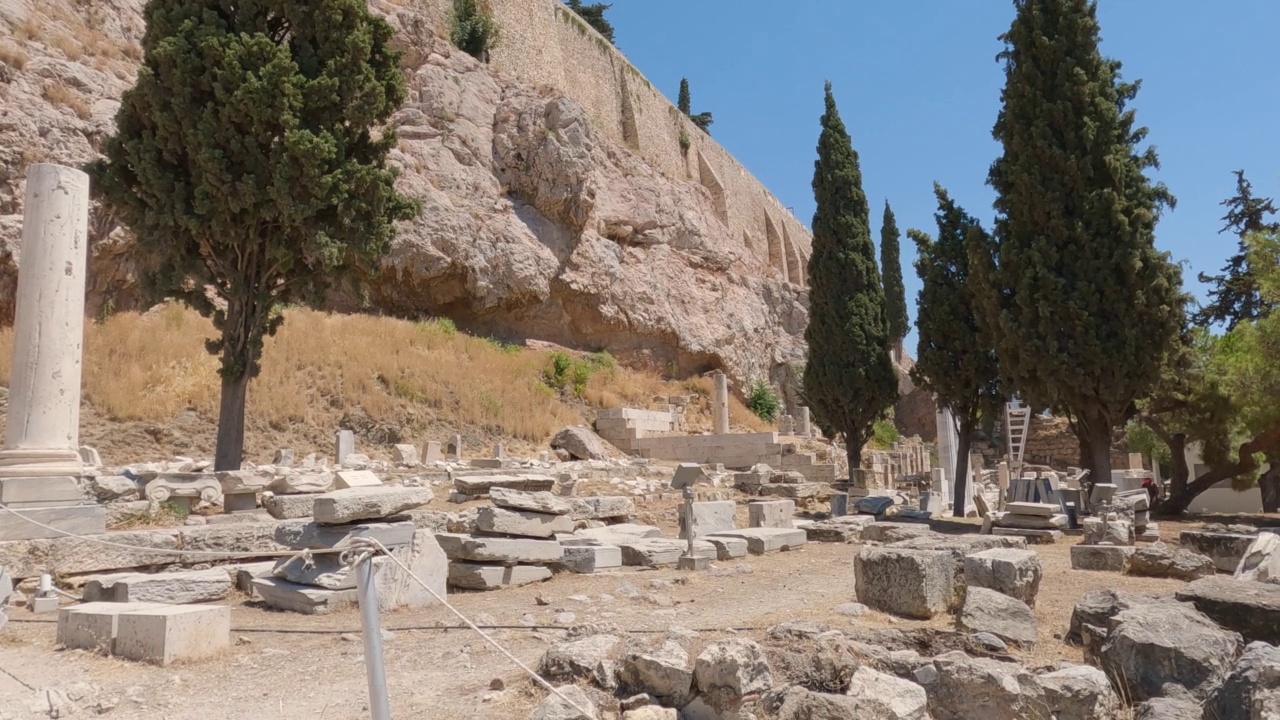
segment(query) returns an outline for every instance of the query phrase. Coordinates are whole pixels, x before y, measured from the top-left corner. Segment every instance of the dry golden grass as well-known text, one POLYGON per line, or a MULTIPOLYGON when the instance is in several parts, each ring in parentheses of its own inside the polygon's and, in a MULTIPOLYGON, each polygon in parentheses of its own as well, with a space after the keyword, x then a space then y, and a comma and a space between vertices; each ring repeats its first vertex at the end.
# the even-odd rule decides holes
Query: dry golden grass
POLYGON ((80 41, 68 34, 59 34, 50 41, 51 45, 61 51, 66 58, 73 61, 80 60, 85 54, 85 49, 80 41))
POLYGON ((7 44, 0 45, 0 61, 12 68, 20 71, 24 69, 29 57, 26 52, 20 48, 7 44))
POLYGON ((65 107, 73 111, 79 118, 87 120, 91 115, 88 105, 78 93, 64 85, 59 83, 52 83, 44 86, 43 95, 46 100, 55 105, 65 107))
MULTIPOLYGON (((649 374, 615 366, 596 370, 578 399, 569 391, 553 391, 541 381, 552 353, 503 345, 454 331, 448 321, 419 323, 364 315, 341 315, 289 309, 280 332, 266 342, 261 374, 249 386, 246 425, 268 432, 301 427, 336 428, 344 415, 364 413, 373 423, 393 425, 412 434, 431 422, 539 444, 564 425, 582 423, 584 406, 653 408, 675 393, 699 395, 686 413, 691 429, 710 429, 708 378, 672 383, 649 374)), ((204 351, 204 341, 215 334, 209 321, 181 306, 168 303, 144 314, 120 313, 85 327, 84 398, 99 415, 114 421, 141 421, 158 424, 191 410, 211 422, 216 422, 220 389, 217 359, 204 351)), ((10 328, 0 330, 0 379, 9 377, 13 336, 10 328)), ((768 428, 734 399, 730 416, 736 426, 760 430, 768 428)))

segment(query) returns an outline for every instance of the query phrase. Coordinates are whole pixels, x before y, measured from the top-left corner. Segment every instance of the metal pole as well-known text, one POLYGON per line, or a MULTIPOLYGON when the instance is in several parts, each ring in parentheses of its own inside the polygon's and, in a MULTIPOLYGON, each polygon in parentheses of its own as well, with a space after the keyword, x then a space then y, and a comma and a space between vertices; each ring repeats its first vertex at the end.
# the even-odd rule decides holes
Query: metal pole
POLYGON ((374 577, 373 553, 365 553, 354 569, 356 576, 364 646, 366 671, 369 694, 369 703, 372 720, 390 720, 389 702, 386 686, 385 671, 379 615, 379 607, 374 577))
POLYGON ((686 556, 690 558, 694 556, 694 538, 693 507, 692 507, 694 495, 693 491, 691 487, 685 486, 682 493, 684 502, 685 516, 685 530, 687 538, 687 547, 686 556))

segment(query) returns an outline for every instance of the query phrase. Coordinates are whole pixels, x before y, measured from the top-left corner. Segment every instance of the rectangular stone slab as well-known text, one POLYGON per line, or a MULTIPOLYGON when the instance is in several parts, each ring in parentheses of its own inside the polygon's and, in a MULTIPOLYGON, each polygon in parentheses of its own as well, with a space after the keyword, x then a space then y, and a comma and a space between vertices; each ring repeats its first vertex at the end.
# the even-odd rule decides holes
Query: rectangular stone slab
POLYGON ((1067 516, 1059 514, 1048 516, 1005 513, 993 521, 996 527, 1003 527, 1025 529, 1050 530, 1057 530, 1066 529, 1068 525, 1067 516))
POLYGON ((950 553, 940 550, 920 550, 880 547, 864 547, 854 557, 856 600, 872 608, 901 617, 928 619, 951 609, 958 597, 953 559, 950 553))
POLYGON ((1027 542, 1031 544, 1052 544, 1063 538, 1063 533, 1059 530, 1008 528, 997 527, 992 530, 992 534, 1006 536, 1017 536, 1026 538, 1027 542))
POLYGON ((488 493, 491 488, 496 486, 532 492, 553 490, 556 482, 553 477, 542 475, 513 475, 509 476, 488 474, 473 476, 455 476, 453 482, 455 491, 468 495, 483 495, 488 493))
POLYGON ((564 558, 564 547, 554 540, 538 540, 490 537, 448 533, 437 533, 436 538, 449 559, 481 562, 528 563, 557 562, 564 558))
POLYGON ((1005 508, 1009 513, 1023 515, 1050 517, 1060 513, 1061 509, 1057 504, 1024 502, 1013 502, 1006 504, 1005 508))
POLYGON ((377 475, 370 471, 364 470, 344 470, 336 472, 334 483, 335 489, 342 489, 358 487, 376 487, 384 485, 377 475))
POLYGON ((493 507, 479 508, 476 527, 479 532, 526 537, 549 538, 558 533, 569 533, 574 531, 574 522, 571 517, 564 515, 553 515, 523 511, 515 511, 493 507))
POLYGON ((743 539, 747 541, 748 552, 757 555, 785 549, 791 549, 804 545, 807 541, 807 533, 801 529, 775 528, 749 528, 726 532, 714 533, 718 536, 743 539))
POLYGON ((127 659, 150 662, 164 666, 180 660, 197 660, 214 655, 230 647, 230 608, 225 606, 173 606, 160 608, 140 610, 119 615, 114 654, 127 659))
POLYGON ((363 520, 387 518, 401 512, 427 504, 435 497, 431 489, 423 487, 382 486, 378 487, 357 487, 333 491, 319 496, 315 499, 314 518, 317 523, 330 525, 357 522, 363 520))
POLYGON ((163 607, 160 603, 136 603, 90 602, 60 609, 57 623, 56 643, 68 649, 84 649, 111 654, 114 648, 114 642, 117 635, 117 621, 121 614, 141 610, 163 607))
MULTIPOLYGON (((698 538, 721 531, 733 530, 736 504, 734 501, 692 502, 692 522, 694 537, 698 538)), ((678 514, 680 525, 679 538, 687 538, 687 522, 685 518, 685 505, 678 506, 678 514)))
POLYGON ((329 590, 295 583, 276 577, 256 578, 253 582, 255 594, 271 608, 307 614, 327 614, 342 607, 356 604, 358 595, 357 590, 329 590))
POLYGON ((595 497, 569 498, 568 500, 573 509, 572 516, 576 519, 606 519, 631 517, 635 512, 635 504, 630 498, 618 496, 595 497))
MULTIPOLYGON (((61 507, 29 507, 17 509, 23 516, 76 536, 101 534, 106 532, 106 512, 103 506, 96 504, 61 507)), ((57 539, 67 537, 63 534, 48 530, 8 513, 0 512, 0 542, 40 539, 57 539)))
POLYGON ((313 494, 292 494, 288 495, 264 495, 262 499, 262 505, 272 517, 283 520, 288 519, 311 518, 314 512, 314 502, 317 495, 313 494))
POLYGON ((1203 530, 1187 530, 1180 533, 1179 541, 1180 545, 1213 559, 1216 567, 1220 571, 1233 573, 1250 546, 1256 539, 1256 535, 1236 533, 1218 532, 1203 530))
POLYGON ((214 568, 206 570, 149 574, 139 573, 117 574, 92 579, 84 586, 83 597, 86 602, 104 601, 115 602, 147 602, 177 604, 199 603, 226 599, 232 588, 231 576, 223 568, 214 568))
POLYGON ((448 584, 454 587, 477 590, 490 590, 508 586, 518 586, 550 579, 552 575, 551 569, 539 566, 519 565, 514 566, 486 565, 464 562, 451 562, 449 567, 448 584))
POLYGON ((0 503, 16 509, 31 507, 63 507, 83 504, 86 499, 75 479, 71 477, 11 477, 0 479, 0 503))
POLYGON ((1193 581, 1175 593, 1176 600, 1193 603, 1197 609, 1222 626, 1240 633, 1246 643, 1260 641, 1272 644, 1280 644, 1280 585, 1220 577, 1208 577, 1193 581))
POLYGON ((1071 546, 1070 552, 1072 568, 1077 570, 1096 571, 1121 572, 1130 555, 1134 553, 1136 548, 1132 546, 1094 545, 1080 545, 1071 546))
POLYGON ((703 539, 712 544, 716 549, 716 560, 725 561, 745 557, 748 553, 748 544, 746 540, 741 538, 718 536, 708 536, 703 539))
POLYGON ((623 565, 622 551, 620 547, 608 545, 596 545, 594 546, 564 546, 562 559, 557 564, 573 572, 583 574, 593 573, 599 570, 618 568, 623 565))
POLYGON ((320 525, 313 522, 294 521, 280 524, 275 530, 274 536, 277 543, 291 550, 344 548, 350 546, 353 538, 366 537, 376 539, 388 548, 406 545, 412 541, 416 526, 410 521, 357 523, 344 525, 320 525))
POLYGON ((790 500, 778 500, 774 501, 753 501, 748 503, 749 517, 749 527, 793 528, 792 517, 795 511, 795 502, 790 500))

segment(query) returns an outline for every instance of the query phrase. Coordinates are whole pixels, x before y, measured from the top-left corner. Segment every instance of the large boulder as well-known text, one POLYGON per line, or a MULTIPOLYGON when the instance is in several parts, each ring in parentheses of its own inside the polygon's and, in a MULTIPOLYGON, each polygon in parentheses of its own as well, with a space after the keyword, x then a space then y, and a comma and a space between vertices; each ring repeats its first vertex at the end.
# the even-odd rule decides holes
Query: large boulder
POLYGON ((1113 720, 1120 717, 1121 705, 1119 698, 1106 674, 1094 667, 1083 665, 1061 669, 1038 676, 1038 680, 1045 693, 1045 700, 1054 720, 1113 720))
POLYGON ((618 678, 623 688, 632 693, 647 693, 659 699, 663 705, 681 707, 691 699, 693 684, 693 674, 688 653, 675 641, 668 641, 655 648, 633 648, 621 660, 618 670, 618 678))
POLYGON ((944 551, 865 547, 855 557, 855 584, 857 600, 877 610, 909 618, 929 619, 955 606, 957 593, 955 563, 950 553, 944 551))
POLYGON ((1211 558, 1188 550, 1174 549, 1162 542, 1157 542, 1146 546, 1138 548, 1129 556, 1126 571, 1129 575, 1180 579, 1189 581, 1216 574, 1216 566, 1211 558))
POLYGON ((965 585, 969 588, 986 588, 1017 599, 1029 606, 1034 607, 1042 575, 1042 571, 1038 555, 1033 550, 997 548, 979 552, 966 556, 964 560, 965 585))
POLYGON ((611 690, 616 686, 615 665, 611 659, 613 652, 621 641, 617 636, 606 634, 599 634, 576 640, 553 645, 544 653, 538 670, 540 675, 552 681, 564 681, 587 680, 606 690, 611 690))
POLYGON ((1191 603, 1201 612, 1223 626, 1240 633, 1246 642, 1261 641, 1280 645, 1280 585, 1276 584, 1235 580, 1224 577, 1202 578, 1187 585, 1174 594, 1177 599, 1191 603))
POLYGON ((561 449, 568 453, 571 458, 581 460, 604 460, 610 457, 604 440, 591 430, 577 426, 567 426, 558 432, 550 442, 551 449, 561 449))
POLYGON ((1250 547, 1256 539, 1256 535, 1250 533, 1228 532, 1209 530, 1185 530, 1180 533, 1179 542, 1181 546, 1211 558, 1218 569, 1224 572, 1233 573, 1250 547))
POLYGON ((1095 628, 1092 637, 1104 638, 1111 618, 1123 611, 1131 608, 1152 605, 1177 604, 1173 599, 1156 597, 1109 589, 1097 589, 1087 593, 1074 607, 1066 640, 1073 643, 1082 644, 1086 642, 1085 627, 1095 628))
POLYGON ((1237 633, 1225 630, 1187 604, 1163 603, 1137 606, 1120 612, 1109 619, 1105 638, 1100 642, 1085 642, 1085 659, 1109 674, 1132 700, 1140 701, 1164 695, 1167 684, 1179 685, 1197 697, 1203 698, 1229 671, 1240 651, 1241 639, 1237 633))
POLYGON ((1280 648, 1261 642, 1255 642, 1248 645, 1234 667, 1222 683, 1210 695, 1205 705, 1204 716, 1207 720, 1280 720, 1280 648))
POLYGON ((847 695, 857 700, 860 713, 849 717, 864 717, 888 720, 929 720, 927 692, 921 686, 913 682, 879 672, 865 665, 857 669, 851 678, 847 695))
POLYGON ((1022 720, 1035 717, 1045 709, 1044 691, 1036 677, 1021 666, 988 658, 973 658, 960 651, 953 651, 938 656, 916 671, 917 682, 925 688, 928 698, 928 709, 936 720, 1022 720))
POLYGON ((753 641, 737 638, 711 643, 697 658, 694 671, 694 682, 698 690, 711 705, 718 707, 729 707, 739 702, 744 696, 765 691, 772 685, 772 674, 763 648, 753 641))
POLYGON ((1174 697, 1168 698, 1162 697, 1152 699, 1134 706, 1133 720, 1203 720, 1202 709, 1200 703, 1187 697, 1174 697))
POLYGON ((990 633, 1004 641, 1023 646, 1031 646, 1036 642, 1037 620, 1031 609, 1023 601, 996 591, 981 587, 969 587, 958 620, 959 627, 973 633, 990 633))

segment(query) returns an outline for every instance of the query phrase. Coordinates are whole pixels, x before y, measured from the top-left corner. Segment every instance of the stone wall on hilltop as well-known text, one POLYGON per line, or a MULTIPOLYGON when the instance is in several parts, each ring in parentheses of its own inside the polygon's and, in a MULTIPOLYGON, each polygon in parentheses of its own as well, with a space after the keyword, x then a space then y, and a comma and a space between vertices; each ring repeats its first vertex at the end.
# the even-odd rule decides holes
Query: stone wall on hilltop
MULTIPOLYGON (((411 95, 392 120, 401 140, 391 159, 401 170, 401 188, 424 203, 422 216, 403 226, 372 292, 373 310, 411 317, 447 315, 469 330, 511 339, 539 338, 582 349, 607 349, 621 358, 684 374, 723 367, 741 388, 754 377, 782 381, 787 363, 803 362, 808 297, 803 287, 810 235, 745 169, 669 104, 621 55, 555 0, 506 0, 494 3, 503 36, 490 66, 479 63, 441 39, 447 35, 447 0, 372 0, 371 6, 396 26, 411 95), (691 139, 687 154, 679 148, 681 131, 691 139)), ((138 61, 144 0, 64 0, 46 3, 0 0, 0 17, 15 32, 0 41, 0 318, 12 318, 25 168, 35 161, 77 165, 93 158, 112 129, 120 94, 132 84, 138 61)), ((89 314, 138 307, 129 234, 98 208, 91 219, 89 314)), ((356 309, 355 304, 335 297, 334 309, 356 309)))

